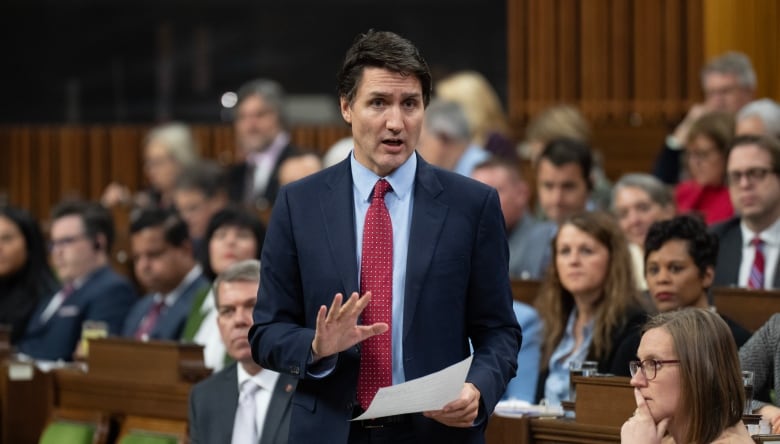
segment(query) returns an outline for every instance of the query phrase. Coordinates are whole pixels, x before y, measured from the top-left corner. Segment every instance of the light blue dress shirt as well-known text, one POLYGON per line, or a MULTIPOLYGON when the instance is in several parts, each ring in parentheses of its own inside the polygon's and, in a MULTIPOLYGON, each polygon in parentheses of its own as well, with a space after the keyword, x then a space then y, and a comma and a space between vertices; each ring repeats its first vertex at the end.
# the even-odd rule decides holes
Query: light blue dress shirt
POLYGON ((577 310, 575 306, 570 313, 564 334, 551 356, 549 364, 549 373, 545 384, 544 397, 549 405, 560 405, 562 400, 569 400, 569 363, 573 361, 585 361, 593 338, 594 322, 593 318, 583 329, 583 340, 579 347, 575 349, 576 341, 574 334, 574 326, 577 315, 577 310))
POLYGON ((535 399, 539 372, 539 365, 541 354, 542 322, 536 310, 529 305, 513 300, 513 310, 522 330, 522 344, 517 356, 518 366, 516 376, 509 381, 506 391, 502 399, 517 399, 533 403, 535 399))
MULTIPOLYGON (((413 202, 414 181, 417 163, 417 156, 413 153, 408 160, 388 176, 384 177, 393 189, 385 195, 385 204, 390 215, 393 232, 393 252, 392 327, 393 385, 405 382, 402 340, 406 269, 413 202)), ((353 184, 357 254, 357 268, 359 274, 362 255, 362 243, 364 222, 375 184, 381 178, 356 160, 353 152, 350 156, 353 184)))

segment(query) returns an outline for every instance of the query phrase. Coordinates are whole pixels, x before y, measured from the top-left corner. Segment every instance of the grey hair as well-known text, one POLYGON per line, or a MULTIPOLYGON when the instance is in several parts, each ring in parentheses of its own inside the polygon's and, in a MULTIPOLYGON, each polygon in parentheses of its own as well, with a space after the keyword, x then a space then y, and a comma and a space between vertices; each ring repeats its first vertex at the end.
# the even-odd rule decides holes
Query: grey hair
POLYGON ((239 282, 259 282, 260 278, 260 270, 261 266, 260 261, 253 259, 249 259, 234 264, 229 267, 223 272, 217 276, 212 287, 213 289, 215 301, 215 305, 219 308, 219 298, 218 293, 220 284, 224 283, 239 282))
POLYGON ((433 100, 426 109, 425 114, 425 125, 427 129, 436 132, 440 132, 455 139, 463 141, 467 141, 471 140, 471 130, 469 122, 463 109, 458 103, 451 101, 433 100))
POLYGON ((277 113, 282 126, 286 127, 288 122, 286 108, 285 92, 281 84, 276 81, 269 79, 262 78, 252 80, 242 85, 237 92, 237 103, 234 109, 238 109, 243 101, 250 97, 257 96, 261 97, 266 104, 277 113))
POLYGON ((179 165, 186 166, 194 164, 199 158, 195 139, 189 126, 182 123, 169 123, 152 128, 146 136, 144 146, 157 142, 161 144, 165 147, 166 151, 179 165))
POLYGON ((736 76, 740 85, 750 89, 755 89, 757 84, 756 75, 750 59, 746 54, 740 52, 730 51, 714 58, 709 61, 702 70, 701 75, 701 81, 703 86, 705 77, 710 73, 729 74, 736 76))
POLYGON ((737 115, 738 122, 746 118, 755 116, 760 119, 764 127, 766 134, 780 139, 780 104, 768 98, 753 101, 741 108, 737 115))
POLYGON ((637 188, 647 193, 651 200, 663 207, 674 205, 674 197, 671 191, 667 186, 654 176, 644 173, 631 173, 622 176, 615 184, 613 188, 612 198, 613 206, 617 195, 620 190, 626 188, 637 188))

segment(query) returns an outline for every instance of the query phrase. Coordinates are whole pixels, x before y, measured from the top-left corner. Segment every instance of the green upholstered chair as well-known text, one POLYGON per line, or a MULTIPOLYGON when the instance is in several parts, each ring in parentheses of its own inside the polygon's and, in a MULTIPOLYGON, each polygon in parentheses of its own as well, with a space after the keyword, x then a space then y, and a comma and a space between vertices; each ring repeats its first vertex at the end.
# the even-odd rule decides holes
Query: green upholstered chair
POLYGON ((40 438, 39 444, 93 444, 96 426, 92 424, 65 420, 56 420, 48 424, 40 438))

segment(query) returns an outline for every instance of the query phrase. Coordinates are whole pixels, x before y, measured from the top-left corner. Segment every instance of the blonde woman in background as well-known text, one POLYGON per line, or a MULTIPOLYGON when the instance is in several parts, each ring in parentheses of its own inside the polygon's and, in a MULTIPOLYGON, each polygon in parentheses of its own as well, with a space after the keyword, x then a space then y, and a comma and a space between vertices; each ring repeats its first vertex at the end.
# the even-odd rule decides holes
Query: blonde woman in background
POLYGON ((484 76, 476 71, 463 71, 452 74, 439 82, 435 88, 436 96, 443 100, 455 102, 461 105, 466 115, 472 134, 472 144, 481 147, 492 154, 506 159, 515 160, 517 157, 514 146, 511 140, 511 133, 507 117, 496 92, 484 76))
POLYGON ((175 183, 180 171, 184 168, 194 164, 200 159, 193 135, 189 126, 181 123, 169 123, 152 128, 144 139, 143 166, 149 188, 134 195, 127 186, 114 182, 108 185, 101 198, 101 203, 108 208, 121 204, 132 204, 139 207, 153 207, 168 208, 173 206, 173 194, 175 183))

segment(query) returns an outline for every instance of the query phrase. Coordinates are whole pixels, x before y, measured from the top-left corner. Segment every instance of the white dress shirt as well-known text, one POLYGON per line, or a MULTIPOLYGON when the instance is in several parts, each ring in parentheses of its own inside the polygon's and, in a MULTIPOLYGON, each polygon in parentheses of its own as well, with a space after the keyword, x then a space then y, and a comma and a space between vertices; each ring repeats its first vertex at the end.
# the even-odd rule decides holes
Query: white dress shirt
POLYGON ((258 439, 262 437, 264 422, 272 397, 276 383, 279 377, 279 373, 267 369, 263 369, 257 374, 253 376, 246 371, 239 362, 237 366, 238 383, 239 393, 241 393, 241 386, 245 383, 253 383, 259 385, 260 389, 255 394, 256 416, 256 427, 258 439))
MULTIPOLYGON (((780 218, 775 223, 757 235, 764 242, 763 249, 765 261, 764 272, 764 289, 769 289, 773 288, 775 274, 780 253, 780 218)), ((738 287, 747 288, 750 273, 755 255, 755 247, 750 243, 756 234, 747 227, 743 220, 740 224, 742 239, 742 258, 739 270, 738 287)))

